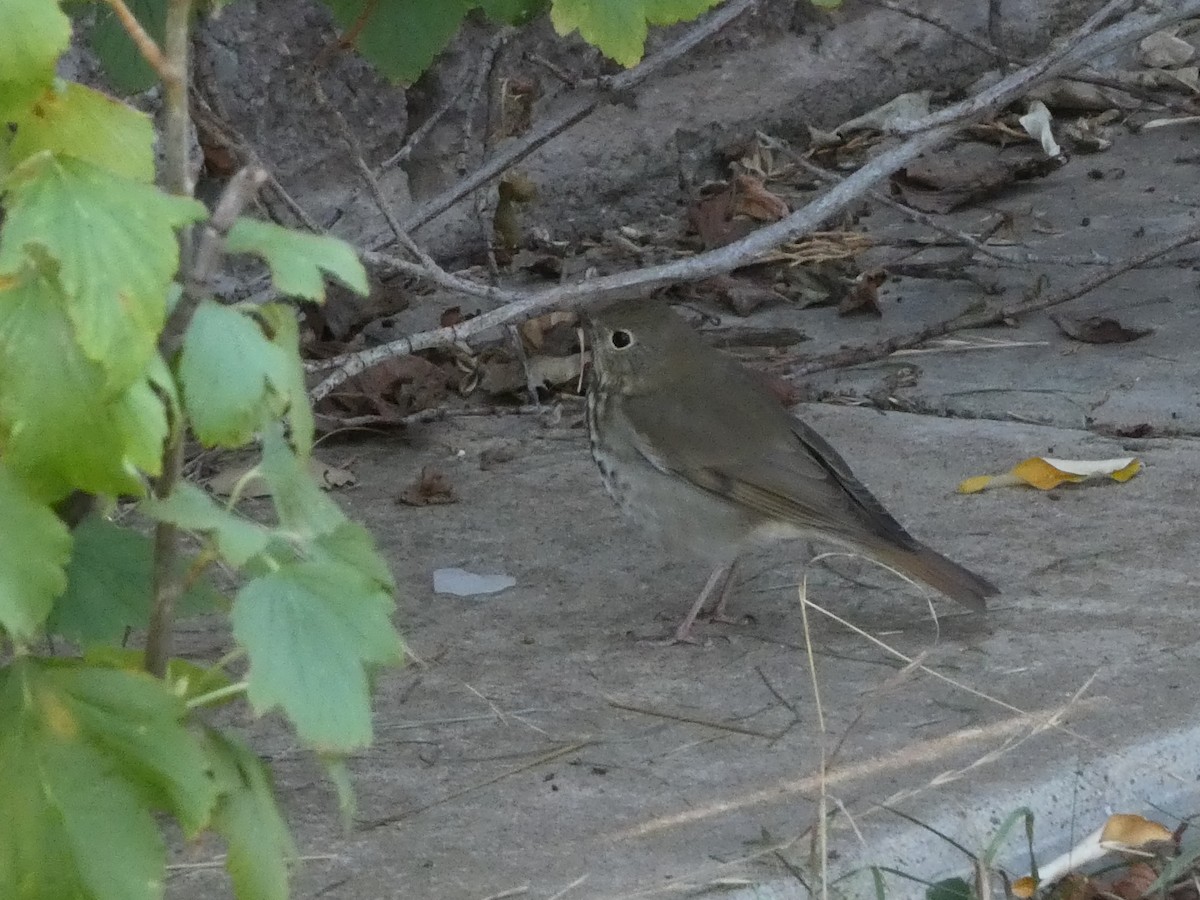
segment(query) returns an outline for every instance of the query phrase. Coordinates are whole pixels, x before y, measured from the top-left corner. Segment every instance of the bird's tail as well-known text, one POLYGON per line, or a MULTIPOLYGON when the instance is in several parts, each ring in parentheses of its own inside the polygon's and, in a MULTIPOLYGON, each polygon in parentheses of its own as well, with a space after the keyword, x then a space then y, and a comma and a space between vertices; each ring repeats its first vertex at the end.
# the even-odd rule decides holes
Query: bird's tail
POLYGON ((927 584, 954 600, 977 612, 984 612, 986 608, 986 598, 998 594, 999 590, 987 580, 933 550, 914 541, 915 547, 905 548, 890 544, 886 546, 874 546, 870 548, 871 555, 909 577, 927 584))

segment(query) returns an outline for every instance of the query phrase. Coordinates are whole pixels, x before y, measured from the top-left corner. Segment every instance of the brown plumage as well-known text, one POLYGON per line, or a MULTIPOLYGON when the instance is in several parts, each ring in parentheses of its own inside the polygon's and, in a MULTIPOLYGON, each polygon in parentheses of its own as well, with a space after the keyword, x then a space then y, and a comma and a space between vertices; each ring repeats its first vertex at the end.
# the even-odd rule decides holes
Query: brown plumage
MULTIPOLYGON (((593 356, 588 408, 592 450, 609 493, 625 512, 672 543, 686 548, 726 570, 746 545, 783 539, 820 538, 873 557, 977 611, 985 610, 985 598, 998 592, 991 583, 915 540, 852 473, 843 458, 811 428, 787 412, 761 382, 734 361, 711 347, 664 304, 653 301, 623 301, 595 311, 589 318, 589 341, 593 356)), ((707 595, 703 595, 676 636, 687 641, 691 623, 707 595)), ((708 587, 715 588, 716 572, 708 587)))

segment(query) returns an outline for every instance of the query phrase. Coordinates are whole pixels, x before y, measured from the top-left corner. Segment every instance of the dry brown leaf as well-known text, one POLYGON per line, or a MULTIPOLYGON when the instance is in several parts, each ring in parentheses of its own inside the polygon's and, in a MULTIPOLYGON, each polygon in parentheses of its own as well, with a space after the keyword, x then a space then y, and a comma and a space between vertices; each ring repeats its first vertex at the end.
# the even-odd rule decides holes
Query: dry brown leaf
POLYGON ((546 340, 547 334, 557 328, 564 327, 572 330, 578 325, 579 317, 575 311, 559 311, 551 312, 531 318, 520 325, 520 333, 526 345, 530 350, 537 351, 541 350, 546 340))
POLYGON ((434 467, 424 467, 416 480, 397 497, 397 502, 411 506, 424 506, 456 503, 459 499, 447 475, 434 467))
POLYGON ((1150 888, 1158 878, 1158 874, 1151 866, 1144 862, 1138 861, 1130 864, 1122 875, 1111 883, 1108 892, 1122 900, 1139 900, 1147 895, 1150 888))
POLYGON ((715 249, 747 235, 754 229, 752 223, 744 220, 735 224, 733 220, 734 198, 727 185, 724 190, 699 198, 689 209, 688 215, 690 225, 699 235, 705 249, 715 249))
POLYGON ((932 90, 921 90, 901 94, 880 106, 862 115, 841 124, 834 129, 835 133, 843 136, 854 131, 868 130, 887 133, 903 126, 922 119, 929 115, 932 90))
POLYGON ((713 298, 739 316, 745 317, 755 310, 765 305, 776 305, 788 299, 773 289, 738 276, 726 275, 718 275, 694 285, 693 296, 698 296, 706 299, 713 298))
POLYGON ((322 431, 337 428, 339 422, 367 417, 382 423, 398 421, 409 415, 441 404, 449 394, 450 385, 458 380, 450 364, 438 365, 419 355, 389 358, 350 379, 334 393, 321 400, 315 408, 322 431))
POLYGON ((501 83, 501 91, 499 124, 495 131, 494 140, 498 141, 507 137, 515 137, 524 134, 532 126, 533 106, 540 93, 537 82, 528 77, 512 77, 504 79, 501 83))
POLYGON ((479 465, 481 470, 488 471, 504 463, 510 462, 518 456, 522 446, 519 441, 508 441, 502 440, 485 448, 480 452, 479 465))
MULTIPOLYGON (((520 362, 508 355, 496 352, 481 356, 476 369, 477 388, 492 396, 500 396, 523 392, 528 388, 525 371, 520 362)), ((569 356, 530 356, 527 361, 530 379, 535 386, 545 386, 558 387, 575 382, 579 376, 581 365, 580 355, 577 353, 569 356)))
POLYGON ((1151 334, 1153 329, 1126 326, 1111 317, 1097 316, 1082 318, 1059 314, 1051 314, 1051 318, 1064 334, 1073 339, 1084 343, 1101 344, 1124 343, 1133 341, 1151 334))
POLYGON ((1186 64, 1196 55, 1196 49, 1187 41, 1176 35, 1177 28, 1169 28, 1154 33, 1142 39, 1138 45, 1140 61, 1149 68, 1172 68, 1186 64))
POLYGON ((748 216, 758 221, 771 222, 778 221, 791 213, 786 202, 767 189, 759 178, 744 174, 736 177, 734 181, 734 189, 736 198, 735 213, 748 216))
POLYGON ((452 306, 443 310, 439 317, 439 327, 451 327, 462 323, 467 317, 463 314, 460 306, 452 306))
POLYGON ((924 155, 892 176, 892 184, 908 205, 925 212, 946 213, 996 194, 1009 185, 1047 175, 1064 165, 1065 157, 1048 157, 1039 149, 1021 147, 999 152, 986 145, 972 142, 957 145, 947 150, 924 155))
MULTIPOLYGON (((204 483, 217 496, 229 497, 236 491, 239 499, 262 499, 271 497, 272 493, 267 482, 256 473, 247 478, 254 466, 246 463, 240 463, 217 468, 217 472, 204 483)), ((324 491, 352 486, 357 483, 357 477, 350 469, 335 467, 311 456, 308 463, 309 474, 324 491)))
POLYGON ((357 482, 357 476, 349 469, 330 465, 319 460, 314 457, 309 460, 309 469, 320 487, 325 490, 331 490, 354 486, 357 482))
POLYGON ((882 317, 878 296, 878 289, 886 280, 887 276, 885 272, 877 270, 875 271, 862 273, 839 303, 838 308, 838 315, 844 317, 863 315, 868 315, 878 318, 882 317))

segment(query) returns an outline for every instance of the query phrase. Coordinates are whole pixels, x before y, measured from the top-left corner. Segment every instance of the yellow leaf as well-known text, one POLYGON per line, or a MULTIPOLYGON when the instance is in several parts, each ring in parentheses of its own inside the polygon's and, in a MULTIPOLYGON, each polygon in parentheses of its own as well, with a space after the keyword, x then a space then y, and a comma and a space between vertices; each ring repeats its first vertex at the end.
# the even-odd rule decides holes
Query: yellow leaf
POLYGON ((980 492, 987 488, 993 480, 992 476, 982 475, 984 476, 976 476, 966 479, 960 483, 957 489, 959 493, 967 494, 980 492))
POLYGON ((1038 881, 1031 876, 1027 875, 1019 878, 1014 881, 1011 887, 1012 895, 1023 900, 1033 897, 1036 892, 1038 885, 1038 881))
POLYGON ((1100 837, 1100 843, 1112 849, 1135 848, 1151 843, 1168 841, 1173 838, 1173 832, 1165 826, 1136 814, 1113 814, 1106 823, 1100 837))
POLYGON ((1047 459, 1035 457, 1023 461, 1013 468, 1012 474, 1029 485, 1042 490, 1049 490, 1065 482, 1081 482, 1085 477, 1058 468, 1047 459))
POLYGON ((1101 460, 1067 460, 1045 457, 1032 457, 1017 464, 1010 472, 995 476, 975 476, 962 481, 958 487, 959 493, 976 493, 988 488, 1018 484, 1026 484, 1041 490, 1050 490, 1065 483, 1078 483, 1092 479, 1106 476, 1120 482, 1128 481, 1144 468, 1142 462, 1135 458, 1121 458, 1101 460))

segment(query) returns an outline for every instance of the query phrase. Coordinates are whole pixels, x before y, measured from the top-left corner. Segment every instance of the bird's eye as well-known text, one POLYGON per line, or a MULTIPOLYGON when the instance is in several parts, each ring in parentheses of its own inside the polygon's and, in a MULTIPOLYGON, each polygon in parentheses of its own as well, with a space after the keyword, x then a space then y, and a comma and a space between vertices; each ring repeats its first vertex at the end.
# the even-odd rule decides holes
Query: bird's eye
POLYGON ((630 347, 634 342, 633 335, 628 331, 623 329, 619 329, 612 332, 610 340, 613 347, 618 350, 630 347))

